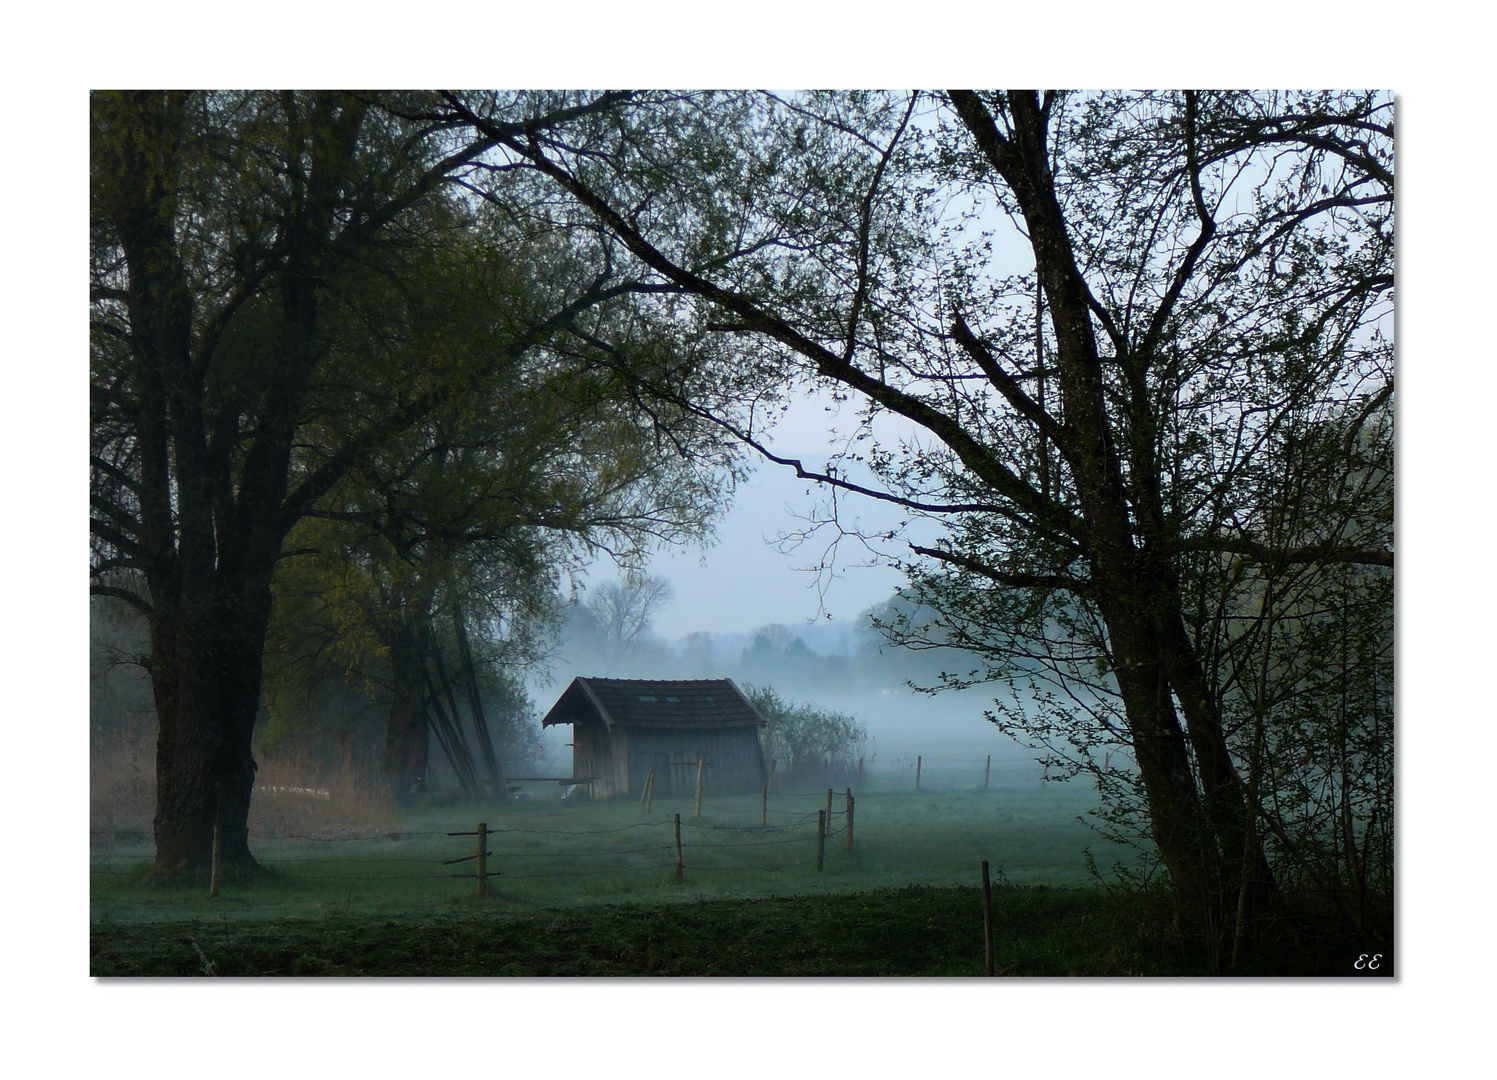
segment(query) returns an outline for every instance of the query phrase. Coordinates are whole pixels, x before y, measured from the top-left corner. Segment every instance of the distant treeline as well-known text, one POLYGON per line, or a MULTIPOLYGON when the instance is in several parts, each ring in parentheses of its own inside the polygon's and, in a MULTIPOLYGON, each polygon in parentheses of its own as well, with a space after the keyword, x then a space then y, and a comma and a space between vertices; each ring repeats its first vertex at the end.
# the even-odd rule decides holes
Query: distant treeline
POLYGON ((895 612, 919 614, 909 602, 897 596, 862 612, 850 626, 768 624, 745 634, 694 633, 670 642, 647 631, 625 642, 607 632, 592 607, 582 604, 568 606, 552 671, 561 680, 576 674, 628 678, 732 678, 741 684, 768 685, 793 694, 907 686, 930 687, 941 685, 943 674, 966 677, 983 669, 979 657, 952 647, 909 648, 892 645, 877 625, 889 622, 895 612))

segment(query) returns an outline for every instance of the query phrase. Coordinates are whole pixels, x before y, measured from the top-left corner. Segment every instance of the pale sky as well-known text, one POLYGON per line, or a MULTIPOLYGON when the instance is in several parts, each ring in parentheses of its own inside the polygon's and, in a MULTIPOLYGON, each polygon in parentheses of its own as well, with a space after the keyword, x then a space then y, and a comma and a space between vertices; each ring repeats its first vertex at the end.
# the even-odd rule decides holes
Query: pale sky
MULTIPOLYGON (((793 549, 782 550, 776 539, 806 527, 806 519, 828 497, 822 486, 795 478, 793 469, 769 463, 750 450, 754 473, 737 491, 730 510, 718 527, 718 543, 704 551, 694 548, 661 552, 652 559, 650 572, 671 580, 675 599, 655 620, 655 634, 670 641, 696 631, 723 633, 745 632, 771 623, 796 624, 849 622, 860 612, 887 599, 905 578, 885 562, 874 566, 875 554, 853 537, 841 539, 834 561, 835 575, 820 574, 821 596, 815 568, 836 535, 829 527, 793 549)), ((798 398, 772 435, 772 450, 782 456, 799 457, 810 470, 824 467, 834 432, 847 433, 857 422, 854 402, 838 406, 827 395, 807 393, 798 398)), ((841 495, 838 514, 845 527, 871 532, 892 529, 910 517, 907 512, 865 497, 841 495)), ((913 424, 882 416, 876 428, 881 442, 913 432, 913 424)), ((920 521, 907 535, 929 544, 938 534, 934 524, 920 521)), ((594 584, 616 575, 611 563, 596 563, 588 578, 594 584)), ((905 543, 897 540, 880 545, 885 552, 905 552, 905 543)))

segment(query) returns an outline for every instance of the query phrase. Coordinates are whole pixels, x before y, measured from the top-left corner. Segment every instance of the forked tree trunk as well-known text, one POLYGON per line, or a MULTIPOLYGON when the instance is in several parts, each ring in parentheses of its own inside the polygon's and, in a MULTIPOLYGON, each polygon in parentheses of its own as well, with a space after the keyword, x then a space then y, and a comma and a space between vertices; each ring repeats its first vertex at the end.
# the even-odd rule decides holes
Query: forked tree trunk
POLYGON ((1110 598, 1100 602, 1116 665, 1115 673, 1134 742, 1150 814, 1151 834, 1180 897, 1187 922, 1221 951, 1239 931, 1250 940, 1266 927, 1278 908, 1278 893, 1259 833, 1253 828, 1244 784, 1230 757, 1219 716, 1198 657, 1179 616, 1178 596, 1168 575, 1153 574, 1141 558, 1132 574, 1096 575, 1094 579, 1109 580, 1124 599, 1110 598))
POLYGON ((1179 895, 1186 918, 1209 936, 1215 952, 1235 924, 1241 865, 1272 880, 1261 847, 1243 852, 1253 842, 1240 780, 1228 756, 1221 726, 1193 646, 1181 623, 1182 602, 1177 577, 1169 564, 1172 536, 1166 523, 1152 448, 1153 419, 1140 364, 1149 357, 1118 356, 1113 359, 1130 383, 1123 407, 1133 410, 1122 425, 1111 415, 1087 287, 1077 262, 1049 163, 1049 113, 1031 91, 1009 94, 1011 130, 1002 135, 984 105, 969 91, 951 91, 952 102, 986 158, 1010 186, 1028 226, 1039 280, 1056 341, 1055 373, 1061 393, 1064 440, 1058 444, 1073 472, 1091 569, 1090 580, 1107 629, 1126 717, 1134 741, 1154 840, 1179 895), (1122 454, 1131 452, 1132 475, 1124 473, 1122 454))
POLYGON ((1148 808, 1152 836, 1189 919, 1207 926, 1216 921, 1208 914, 1221 887, 1220 861, 1213 857, 1216 846, 1202 817, 1199 795, 1192 770, 1186 736, 1173 702, 1171 690, 1148 628, 1118 601, 1103 601, 1101 608, 1109 633, 1118 685, 1132 737, 1148 808))
MULTIPOLYGON (((147 585, 152 644, 149 662, 160 726, 157 749, 156 869, 162 873, 208 865, 215 821, 222 826, 222 857, 229 865, 251 865, 247 819, 255 772, 251 743, 259 702, 271 579, 283 540, 303 512, 338 483, 356 457, 415 418, 398 414, 315 466, 288 498, 293 449, 315 368, 329 352, 318 334, 320 296, 336 263, 353 258, 402 212, 430 192, 461 155, 413 178, 391 171, 364 187, 360 134, 369 105, 361 97, 338 94, 283 95, 263 114, 265 143, 246 146, 277 179, 275 200, 287 200, 274 225, 258 224, 274 244, 250 244, 212 272, 230 283, 194 277, 211 272, 184 253, 205 237, 186 238, 181 195, 198 185, 223 183, 222 206, 235 205, 237 174, 212 175, 229 164, 238 130, 192 93, 98 94, 91 110, 93 219, 118 241, 126 276, 122 298, 129 321, 127 378, 94 390, 120 413, 134 463, 124 504, 96 491, 93 530, 147 585), (251 362, 221 356, 218 349, 243 311, 277 324, 251 362)), ((238 225, 209 222, 204 229, 224 228, 226 240, 238 225)))

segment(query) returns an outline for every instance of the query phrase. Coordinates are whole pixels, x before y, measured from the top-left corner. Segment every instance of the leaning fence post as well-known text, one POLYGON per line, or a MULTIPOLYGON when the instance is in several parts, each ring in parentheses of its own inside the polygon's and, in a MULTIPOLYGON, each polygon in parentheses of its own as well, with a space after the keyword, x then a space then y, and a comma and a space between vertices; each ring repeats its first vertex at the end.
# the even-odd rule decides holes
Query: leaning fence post
POLYGON ((695 812, 694 817, 700 818, 703 792, 703 779, 704 775, 705 759, 701 758, 698 763, 695 798, 695 812))
POLYGON ((984 909, 985 963, 985 975, 991 978, 995 975, 991 890, 988 860, 981 862, 981 874, 984 909))
POLYGON ((854 836, 854 797, 850 787, 846 794, 846 815, 847 819, 846 836, 846 851, 851 852, 853 848, 854 836))
POLYGON ((675 870, 676 882, 680 885, 684 880, 684 866, 682 857, 681 824, 680 813, 674 814, 675 834, 676 858, 675 870))
POLYGON ((915 786, 918 792, 920 789, 921 779, 922 757, 917 754, 917 768, 915 786))
POLYGON ((825 852, 825 843, 827 824, 827 816, 825 811, 818 810, 817 861, 817 872, 823 871, 825 852))
POLYGON ((486 847, 488 831, 486 822, 479 822, 477 832, 478 842, 476 863, 477 867, 477 896, 482 897, 487 895, 486 847))

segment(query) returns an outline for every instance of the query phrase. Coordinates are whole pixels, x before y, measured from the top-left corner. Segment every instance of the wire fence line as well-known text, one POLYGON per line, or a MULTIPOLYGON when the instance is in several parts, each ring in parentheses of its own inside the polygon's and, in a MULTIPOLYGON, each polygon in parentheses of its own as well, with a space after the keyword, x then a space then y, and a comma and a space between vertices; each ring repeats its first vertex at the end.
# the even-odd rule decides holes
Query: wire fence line
MULTIPOLYGON (((291 840, 311 842, 328 843, 359 842, 381 840, 402 840, 414 837, 430 837, 447 835, 440 831, 404 831, 363 836, 341 837, 316 836, 297 834, 271 834, 249 831, 248 835, 254 839, 273 841, 287 841, 291 840)), ((128 836, 153 837, 153 833, 147 830, 117 829, 90 829, 90 835, 128 836)))
MULTIPOLYGON (((846 810, 818 811, 781 811, 793 820, 759 825, 731 825, 679 820, 679 816, 603 829, 484 828, 483 839, 501 849, 506 835, 569 838, 614 836, 639 829, 657 829, 675 826, 703 833, 736 837, 731 840, 694 840, 684 844, 678 835, 672 842, 643 846, 574 851, 484 850, 484 858, 500 866, 510 861, 545 859, 589 860, 613 857, 624 859, 673 851, 676 857, 672 861, 591 869, 572 868, 555 872, 487 873, 511 881, 631 874, 654 870, 735 871, 751 873, 778 873, 790 868, 785 866, 751 866, 727 867, 685 862, 683 852, 710 848, 715 851, 825 842, 844 828, 836 823, 847 817, 846 810), (791 835, 809 826, 812 832, 791 835)), ((478 858, 474 855, 444 860, 437 851, 430 856, 400 854, 319 856, 278 851, 276 845, 287 843, 342 844, 477 835, 433 830, 411 830, 350 837, 249 833, 258 844, 257 858, 268 868, 305 864, 316 866, 343 865, 431 866, 426 873, 309 873, 298 867, 291 872, 297 880, 364 882, 392 882, 474 880, 475 872, 449 872, 448 866, 478 858)), ((93 852, 90 874, 138 877, 142 855, 93 852), (135 870, 115 869, 114 862, 136 862, 135 870)), ((150 838, 150 831, 130 829, 90 829, 91 836, 150 838)))
POLYGON ((339 837, 323 837, 295 834, 270 834, 250 832, 251 838, 268 841, 291 840, 324 843, 364 842, 382 840, 400 841, 414 837, 425 837, 440 836, 445 834, 435 831, 421 831, 419 832, 399 832, 378 834, 367 836, 339 837))
POLYGON ((666 862, 614 870, 604 870, 580 871, 568 873, 517 875, 503 875, 507 880, 528 880, 551 879, 626 873, 636 872, 646 870, 669 869, 675 866, 675 862, 666 862))
MULTIPOLYGON (((385 840, 399 841, 414 838, 453 836, 448 831, 428 830, 424 831, 402 831, 361 836, 343 837, 314 836, 302 834, 269 834, 250 831, 248 836, 266 843, 288 842, 334 843, 371 842, 385 840)), ((491 839, 511 834, 566 837, 612 835, 637 829, 669 827, 674 823, 671 818, 655 821, 646 821, 613 828, 588 830, 534 829, 515 827, 488 827, 487 834, 491 839)), ((817 812, 779 811, 771 809, 770 813, 793 814, 795 821, 774 825, 722 825, 683 820, 682 827, 700 830, 759 833, 791 830, 816 820, 817 812)), ((150 837, 154 834, 146 830, 120 829, 90 829, 91 836, 132 837, 150 837)), ((836 810, 831 817, 845 816, 845 810, 836 810)), ((399 856, 382 856, 383 859, 398 860, 399 856)))
POLYGON ((745 831, 758 833, 780 831, 789 831, 816 820, 817 814, 813 812, 809 814, 801 813, 796 814, 796 820, 788 823, 772 825, 731 826, 721 825, 710 825, 692 821, 682 821, 682 827, 711 831, 723 831, 736 832, 745 831))
POLYGON ((650 847, 591 852, 507 852, 495 857, 512 858, 582 858, 636 854, 660 850, 671 849, 675 845, 655 845, 650 847))
POLYGON ((515 827, 509 828, 495 828, 490 830, 490 835, 509 833, 518 833, 540 835, 567 835, 571 836, 600 835, 628 831, 633 829, 658 827, 672 823, 671 821, 640 822, 615 828, 598 830, 549 830, 527 829, 515 827))
POLYGON ((816 799, 825 800, 826 792, 829 787, 839 796, 844 794, 847 785, 845 778, 839 778, 839 783, 823 783, 815 789, 810 791, 791 791, 772 788, 770 792, 771 797, 778 799, 816 799))
POLYGON ((803 843, 818 840, 816 835, 793 837, 777 840, 753 841, 745 843, 728 844, 718 843, 695 843, 690 846, 693 850, 703 848, 735 848, 754 847, 794 843, 803 843))

